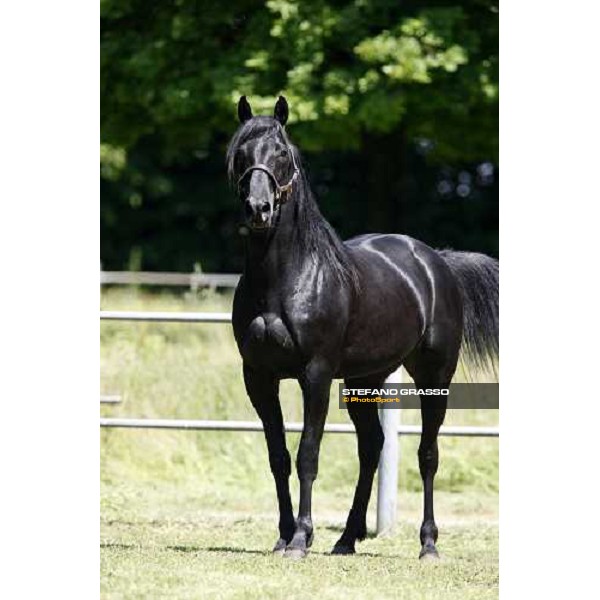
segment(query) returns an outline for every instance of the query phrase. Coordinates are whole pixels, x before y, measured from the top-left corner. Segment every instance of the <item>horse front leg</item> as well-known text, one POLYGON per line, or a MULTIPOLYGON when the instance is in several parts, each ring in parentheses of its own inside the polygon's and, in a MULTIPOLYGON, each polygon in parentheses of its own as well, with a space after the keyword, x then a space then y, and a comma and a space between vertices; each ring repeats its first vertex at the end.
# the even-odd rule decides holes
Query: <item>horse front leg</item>
POLYGON ((296 527, 293 537, 285 552, 285 558, 302 558, 306 556, 307 552, 313 541, 313 527, 311 510, 312 500, 312 488, 317 475, 319 454, 329 402, 329 397, 332 378, 331 371, 324 364, 314 361, 309 364, 299 382, 303 392, 304 410, 304 426, 297 457, 297 468, 300 485, 300 499, 298 517, 296 521, 296 527))
POLYGON ((244 379, 248 395, 263 425, 268 451, 270 467, 275 481, 280 515, 279 520, 279 538, 273 549, 274 553, 283 554, 295 531, 295 525, 289 487, 289 478, 291 471, 291 460, 286 445, 284 425, 278 393, 279 381, 268 372, 255 370, 244 364, 244 379))

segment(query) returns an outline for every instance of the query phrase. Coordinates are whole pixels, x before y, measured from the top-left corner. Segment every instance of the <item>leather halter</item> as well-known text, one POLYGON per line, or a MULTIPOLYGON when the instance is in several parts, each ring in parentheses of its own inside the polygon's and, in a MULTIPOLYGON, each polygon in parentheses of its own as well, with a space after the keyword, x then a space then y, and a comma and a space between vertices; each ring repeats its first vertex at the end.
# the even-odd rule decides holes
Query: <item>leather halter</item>
POLYGON ((286 148, 291 155, 294 172, 287 184, 280 185, 271 169, 269 169, 264 163, 258 163, 247 168, 238 179, 237 185, 239 189, 242 180, 250 173, 255 170, 260 170, 267 174, 273 182, 275 189, 275 208, 277 203, 282 204, 286 202, 292 189, 294 183, 299 175, 299 169, 296 163, 293 151, 286 144, 286 148))

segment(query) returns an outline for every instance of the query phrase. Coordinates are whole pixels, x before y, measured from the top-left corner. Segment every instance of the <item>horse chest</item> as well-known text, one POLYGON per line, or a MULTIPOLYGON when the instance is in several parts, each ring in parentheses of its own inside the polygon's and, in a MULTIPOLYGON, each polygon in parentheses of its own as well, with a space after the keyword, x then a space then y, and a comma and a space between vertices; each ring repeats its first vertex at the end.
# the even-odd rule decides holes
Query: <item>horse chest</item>
POLYGON ((279 315, 265 311, 253 318, 246 330, 241 344, 240 351, 244 361, 251 365, 275 368, 290 368, 297 360, 297 350, 291 334, 279 315))

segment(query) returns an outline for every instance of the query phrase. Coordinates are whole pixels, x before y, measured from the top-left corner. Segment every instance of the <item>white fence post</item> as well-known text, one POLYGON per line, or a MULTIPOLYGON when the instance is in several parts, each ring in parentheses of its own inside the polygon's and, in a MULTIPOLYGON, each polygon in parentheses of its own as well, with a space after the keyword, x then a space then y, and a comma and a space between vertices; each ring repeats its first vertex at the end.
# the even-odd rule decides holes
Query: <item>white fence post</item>
MULTIPOLYGON (((384 445, 380 457, 378 471, 377 523, 377 535, 389 533, 393 530, 396 521, 398 478, 399 452, 398 427, 400 420, 401 408, 379 409, 380 421, 385 437, 384 445)), ((402 369, 401 367, 386 379, 386 384, 397 383, 402 383, 402 369)))

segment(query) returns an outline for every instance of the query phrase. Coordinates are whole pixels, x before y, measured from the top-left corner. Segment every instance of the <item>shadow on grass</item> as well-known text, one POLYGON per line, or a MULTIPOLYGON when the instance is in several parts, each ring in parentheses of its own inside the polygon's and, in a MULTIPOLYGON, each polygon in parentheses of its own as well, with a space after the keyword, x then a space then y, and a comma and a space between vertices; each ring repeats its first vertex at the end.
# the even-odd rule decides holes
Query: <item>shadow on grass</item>
POLYGON ((167 549, 185 553, 208 552, 222 553, 243 554, 263 555, 266 556, 272 554, 268 551, 253 550, 229 546, 212 546, 206 547, 194 545, 178 545, 174 546, 166 546, 167 549))
MULTIPOLYGON (((278 558, 270 550, 258 550, 229 546, 209 546, 207 547, 195 545, 167 545, 165 549, 183 553, 199 553, 203 552, 237 554, 242 554, 278 558)), ((385 554, 370 552, 361 552, 343 557, 333 555, 329 552, 319 552, 311 550, 308 555, 326 557, 335 560, 340 560, 340 558, 355 557, 358 559, 365 557, 384 559, 409 560, 409 557, 396 554, 385 554)), ((138 544, 130 544, 106 542, 100 544, 100 549, 127 550, 139 550, 143 547, 138 544)))
POLYGON ((127 550, 140 549, 142 546, 133 544, 113 543, 107 542, 105 543, 101 543, 100 546, 101 549, 112 549, 127 550))
MULTIPOLYGON (((324 529, 333 532, 341 534, 345 528, 343 525, 328 525, 324 526, 321 526, 320 529, 324 529)), ((368 531, 365 539, 373 539, 377 537, 376 532, 372 531, 368 531)))
MULTIPOLYGON (((182 552, 208 552, 221 553, 244 554, 267 556, 271 556, 274 558, 282 558, 275 555, 270 551, 266 550, 255 550, 229 546, 212 546, 206 547, 191 545, 178 545, 176 546, 167 546, 167 549, 182 552)), ((359 552, 353 555, 346 555, 358 558, 363 557, 367 557, 385 559, 401 559, 406 560, 407 556, 375 553, 371 552, 359 552)), ((319 552, 311 550, 308 555, 328 557, 334 560, 338 560, 343 557, 333 555, 329 552, 319 552)))

